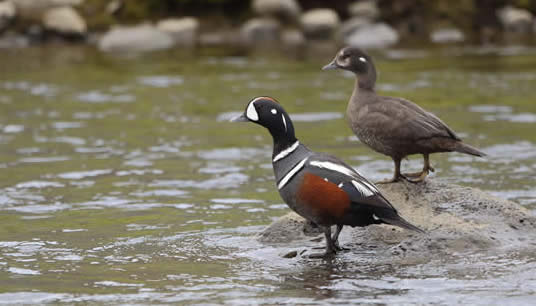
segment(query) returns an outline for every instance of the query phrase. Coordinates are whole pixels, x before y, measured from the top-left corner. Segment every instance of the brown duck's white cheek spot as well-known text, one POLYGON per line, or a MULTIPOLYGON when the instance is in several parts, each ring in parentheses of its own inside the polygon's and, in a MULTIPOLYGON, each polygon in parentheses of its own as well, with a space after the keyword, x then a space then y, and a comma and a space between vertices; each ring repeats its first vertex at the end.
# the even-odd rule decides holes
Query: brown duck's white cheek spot
POLYGON ((368 62, 367 61, 364 57, 359 57, 359 60, 364 63, 368 62))

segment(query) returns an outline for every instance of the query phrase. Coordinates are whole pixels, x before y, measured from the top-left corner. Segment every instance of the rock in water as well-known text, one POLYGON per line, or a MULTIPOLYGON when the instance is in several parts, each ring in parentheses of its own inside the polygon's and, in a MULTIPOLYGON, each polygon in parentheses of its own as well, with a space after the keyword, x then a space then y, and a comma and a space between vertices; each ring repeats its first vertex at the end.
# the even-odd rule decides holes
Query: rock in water
POLYGON ((173 39, 169 35, 158 30, 154 26, 147 24, 128 27, 115 27, 105 34, 99 41, 98 45, 100 50, 107 51, 130 52, 143 52, 171 48, 174 43, 173 39))
POLYGON ((532 21, 533 17, 530 11, 523 9, 516 8, 511 6, 507 6, 497 10, 496 13, 503 26, 508 32, 525 33, 531 33, 532 21))
POLYGON ((16 8, 12 2, 8 1, 1 1, 0 4, 0 32, 4 30, 11 21, 16 15, 16 8))
POLYGON ((383 23, 377 23, 375 24, 371 24, 360 27, 345 38, 345 43, 351 46, 354 46, 366 49, 369 48, 383 48, 391 46, 395 44, 399 41, 399 34, 392 27, 387 24, 383 23))
POLYGON ((280 37, 281 27, 278 21, 272 18, 253 18, 248 21, 242 26, 240 31, 243 39, 247 44, 252 45, 271 43, 279 41, 280 37))
POLYGON ((199 23, 197 19, 192 17, 186 17, 182 18, 174 18, 166 19, 162 20, 157 23, 157 29, 170 35, 173 39, 176 45, 181 46, 191 46, 195 44, 197 40, 197 36, 199 27, 199 23))
POLYGON ((46 11, 43 16, 43 25, 47 30, 55 32, 59 34, 70 36, 74 35, 77 36, 84 36, 87 32, 87 27, 86 23, 82 17, 77 13, 77 11, 70 7, 60 7, 58 8, 53 8, 46 11))
POLYGON ((313 9, 304 13, 301 17, 301 24, 306 37, 310 39, 326 40, 331 39, 336 30, 340 24, 340 20, 337 14, 334 10, 328 9, 313 9))
MULTIPOLYGON (((363 228, 344 228, 340 243, 351 249, 365 247, 374 249, 379 260, 391 261, 395 257, 433 258, 438 255, 457 254, 479 250, 514 250, 536 245, 536 218, 525 208, 513 202, 497 198, 477 189, 427 180, 423 183, 417 184, 403 182, 379 186, 383 194, 391 201, 406 220, 425 230, 427 234, 421 234, 386 225, 375 225, 363 228)), ((292 212, 275 221, 258 236, 258 240, 264 243, 287 243, 294 240, 308 240, 308 233, 312 233, 311 225, 299 216, 292 212)), ((320 241, 319 246, 324 244, 320 241)))
POLYGON ((297 1, 293 0, 254 0, 252 4, 253 11, 257 14, 264 16, 268 16, 281 18, 287 20, 297 20, 301 12, 301 9, 297 1))

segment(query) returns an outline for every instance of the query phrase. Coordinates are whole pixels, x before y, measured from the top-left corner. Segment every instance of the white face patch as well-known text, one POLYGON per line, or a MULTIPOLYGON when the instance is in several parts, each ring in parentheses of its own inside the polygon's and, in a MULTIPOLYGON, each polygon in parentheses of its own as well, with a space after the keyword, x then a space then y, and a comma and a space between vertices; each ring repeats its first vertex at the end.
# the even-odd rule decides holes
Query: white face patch
POLYGON ((366 63, 368 61, 363 57, 359 57, 359 60, 362 62, 366 63))
POLYGON ((254 104, 256 100, 253 100, 248 106, 246 112, 246 117, 251 120, 254 121, 258 121, 259 119, 258 114, 257 112, 254 104))
POLYGON ((271 113, 274 115, 278 114, 277 113, 277 110, 275 109, 271 109, 271 113))

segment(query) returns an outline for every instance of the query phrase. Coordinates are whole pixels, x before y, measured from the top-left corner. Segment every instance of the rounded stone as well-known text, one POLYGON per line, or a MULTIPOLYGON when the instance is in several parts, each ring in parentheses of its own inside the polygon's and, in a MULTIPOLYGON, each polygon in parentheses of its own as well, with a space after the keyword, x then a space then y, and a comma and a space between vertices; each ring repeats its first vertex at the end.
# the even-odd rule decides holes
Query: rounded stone
POLYGON ((60 34, 69 35, 85 35, 87 31, 87 26, 85 20, 80 16, 76 10, 71 7, 60 7, 50 9, 45 12, 42 19, 43 25, 45 29, 56 32, 60 34))
POLYGON ((293 0, 254 0, 252 4, 253 11, 257 14, 264 16, 269 16, 281 18, 286 19, 297 19, 301 12, 300 6, 297 1, 293 0))
POLYGON ((345 38, 345 43, 352 46, 355 46, 367 49, 379 48, 383 48, 391 46, 395 44, 399 41, 399 35, 395 29, 385 23, 378 23, 366 25, 355 30, 352 34, 345 38))
POLYGON ((254 18, 249 20, 242 26, 240 31, 244 41, 249 44, 256 44, 271 43, 279 41, 280 37, 281 27, 278 21, 272 18, 266 18, 254 18))
POLYGON ((462 42, 466 39, 464 33, 460 30, 456 28, 442 28, 444 29, 440 29, 433 31, 430 35, 430 40, 435 43, 453 43, 462 42))
POLYGON ((99 49, 103 51, 132 52, 143 52, 166 49, 173 47, 174 42, 171 36, 158 30, 154 26, 147 24, 141 24, 143 25, 131 26, 121 26, 113 28, 101 37, 98 43, 99 49))
POLYGON ((196 18, 192 17, 186 17, 182 18, 175 18, 165 19, 158 22, 156 26, 157 29, 170 35, 174 39, 175 44, 179 45, 190 46, 196 43, 199 26, 199 22, 196 18))
POLYGON ((310 10, 304 13, 301 17, 301 23, 304 33, 307 38, 314 39, 326 40, 331 38, 338 27, 340 23, 339 15, 333 10, 324 8, 325 9, 316 9, 310 10))

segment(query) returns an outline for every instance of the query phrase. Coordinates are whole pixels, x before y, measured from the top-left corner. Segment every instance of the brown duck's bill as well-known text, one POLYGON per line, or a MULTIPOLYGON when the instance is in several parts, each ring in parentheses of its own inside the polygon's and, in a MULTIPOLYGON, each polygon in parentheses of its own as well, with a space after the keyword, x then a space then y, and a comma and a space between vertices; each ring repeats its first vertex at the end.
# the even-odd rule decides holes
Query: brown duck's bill
POLYGON ((330 63, 326 65, 321 69, 323 70, 327 70, 338 69, 338 67, 335 61, 335 60, 330 63))
POLYGON ((230 118, 230 122, 249 122, 249 120, 244 113, 231 119, 230 118))

